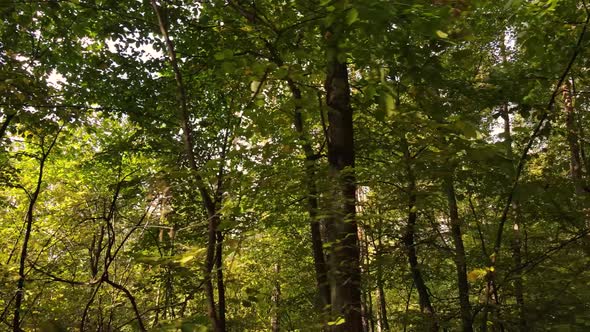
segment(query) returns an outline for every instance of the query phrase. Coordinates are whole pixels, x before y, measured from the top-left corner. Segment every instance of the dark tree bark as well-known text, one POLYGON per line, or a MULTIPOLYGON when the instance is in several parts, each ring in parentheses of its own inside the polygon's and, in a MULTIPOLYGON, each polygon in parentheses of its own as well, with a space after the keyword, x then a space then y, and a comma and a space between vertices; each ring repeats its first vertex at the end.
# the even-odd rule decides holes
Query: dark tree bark
MULTIPOLYGON (((562 86, 566 80, 576 60, 582 49, 582 44, 586 35, 587 29, 590 22, 590 12, 586 7, 586 18, 581 33, 579 34, 575 49, 557 83, 545 108, 546 111, 541 114, 539 119, 528 139, 521 154, 514 174, 514 178, 505 203, 503 207, 498 226, 494 246, 494 251, 491 257, 491 261, 490 268, 495 268, 497 262, 501 253, 502 242, 505 224, 507 220, 512 204, 528 155, 536 140, 541 134, 542 130, 549 119, 549 110, 553 110, 557 97, 562 91, 562 86)), ((488 285, 495 286, 495 274, 492 272, 488 277, 488 285)))
MULTIPOLYGON (((383 227, 383 220, 379 216, 377 227, 377 242, 375 245, 375 258, 377 266, 376 273, 377 298, 378 306, 378 332, 390 332, 389 324, 387 316, 387 305, 384 288, 383 271, 383 265, 382 261, 383 253, 382 233, 383 227)), ((381 212, 379 211, 378 215, 381 215, 381 212)))
POLYGON ((216 231, 216 254, 215 263, 218 299, 218 305, 219 327, 224 332, 226 328, 226 314, 225 291, 223 269, 223 241, 224 237, 222 231, 216 231))
POLYGON ((2 125, 0 128, 0 140, 2 140, 9 125, 16 115, 16 113, 8 113, 10 114, 6 114, 6 118, 2 124, 2 125))
POLYGON ((312 246, 312 251, 317 285, 320 297, 320 309, 323 310, 331 303, 330 296, 330 287, 328 279, 328 269, 324 252, 321 234, 321 224, 318 216, 319 208, 319 194, 316 181, 317 156, 314 152, 311 144, 305 132, 301 106, 300 106, 302 98, 301 92, 293 80, 287 78, 287 82, 296 102, 294 119, 295 127, 305 155, 305 174, 304 183, 307 190, 306 194, 307 208, 310 219, 310 226, 312 246))
MULTIPOLYGON (((359 248, 360 256, 360 262, 361 275, 362 275, 364 284, 368 285, 372 285, 371 274, 369 268, 369 249, 368 251, 369 243, 368 236, 365 228, 359 224, 358 229, 359 248)), ((361 295, 361 311, 363 323, 363 331, 370 332, 374 332, 374 323, 372 309, 372 298, 371 289, 363 288, 361 295)), ((361 190, 357 190, 357 199, 360 204, 364 199, 361 190)), ((362 213, 362 209, 359 204, 357 208, 357 213, 362 213)))
MULTIPOLYGON (((521 229, 519 201, 515 198, 513 204, 515 213, 513 227, 512 252, 514 269, 519 270, 522 265, 521 240, 521 229)), ((524 297, 524 286, 522 277, 520 273, 514 277, 514 294, 518 310, 518 322, 519 330, 522 332, 528 331, 526 316, 524 297)), ((501 116, 502 116, 504 123, 504 141, 507 147, 507 154, 509 159, 513 158, 511 129, 508 105, 504 104, 501 116)))
MULTIPOLYGON (((576 133, 578 138, 580 154, 582 162, 582 174, 588 174, 590 170, 589 165, 590 161, 586 152, 587 150, 587 141, 582 119, 582 115, 581 112, 577 112, 576 113, 574 109, 575 117, 574 122, 576 122, 577 128, 576 126, 577 131, 576 133)), ((577 94, 576 90, 576 86, 574 77, 571 77, 571 86, 569 86, 570 95, 572 98, 577 94)), ((588 187, 584 188, 588 191, 588 187)), ((573 107, 573 101, 572 104, 573 107)))
POLYGON ((467 276, 466 255, 462 235, 461 225, 462 223, 459 216, 454 185, 453 175, 451 172, 444 180, 444 188, 447 196, 449 212, 451 231, 452 236, 455 247, 455 261, 457 276, 457 281, 459 293, 460 311, 462 323, 462 328, 463 332, 473 332, 473 321, 470 301, 469 298, 469 286, 467 276))
POLYGON ((144 324, 136 302, 135 298, 127 288, 122 285, 112 281, 107 278, 105 281, 108 284, 112 286, 116 289, 123 292, 131 303, 133 310, 136 316, 136 318, 138 325, 140 331, 147 331, 144 324))
POLYGON ((389 324, 387 317, 387 307, 383 283, 382 281, 377 283, 377 293, 379 309, 378 314, 379 314, 378 327, 378 331, 386 332, 390 331, 389 324))
MULTIPOLYGON (((307 208, 310 219, 310 227, 312 247, 312 254, 314 262, 316 281, 320 299, 318 307, 319 310, 324 310, 329 307, 331 303, 330 294, 330 287, 328 277, 328 267, 324 251, 321 230, 321 221, 319 217, 319 194, 316 181, 316 173, 318 154, 315 153, 309 138, 304 128, 303 111, 301 104, 302 98, 301 90, 291 78, 287 76, 286 81, 295 101, 294 118, 295 129, 299 136, 299 140, 305 156, 305 175, 303 182, 306 189, 306 196, 307 208)), ((241 6, 235 1, 228 2, 232 7, 252 24, 259 24, 262 22, 258 18, 258 13, 247 10, 241 6)), ((277 50, 272 43, 265 41, 265 44, 270 54, 270 60, 280 67, 284 65, 282 58, 277 50)))
POLYGON ((583 180, 582 167, 582 163, 579 143, 578 138, 576 119, 575 111, 573 105, 571 90, 571 83, 565 82, 563 90, 563 98, 565 115, 566 133, 566 137, 570 152, 570 175, 577 195, 583 194, 585 191, 583 180))
POLYGON ((13 332, 19 332, 23 330, 20 328, 21 320, 20 316, 22 304, 24 297, 24 291, 26 278, 25 274, 26 262, 28 255, 29 243, 32 233, 32 227, 35 217, 35 206, 41 191, 46 162, 56 142, 61 128, 55 135, 47 148, 45 146, 44 137, 41 138, 41 154, 39 157, 39 169, 35 189, 29 196, 29 202, 25 219, 25 231, 23 239, 23 243, 21 249, 17 285, 17 290, 15 296, 15 306, 13 320, 13 332))
POLYGON ((404 139, 402 143, 405 163, 406 167, 408 202, 408 218, 405 230, 402 238, 408 259, 414 284, 419 296, 420 309, 429 319, 429 330, 438 332, 439 328, 435 311, 431 303, 429 292, 420 270, 417 255, 415 241, 415 230, 417 219, 417 211, 416 202, 417 198, 416 191, 416 180, 412 164, 412 160, 407 142, 404 139))
MULTIPOLYGON (((182 76, 178 63, 173 43, 169 36, 165 22, 166 18, 161 15, 160 8, 155 0, 150 1, 156 15, 161 34, 165 43, 169 62, 173 70, 176 84, 177 98, 178 105, 180 109, 181 126, 183 130, 183 137, 186 155, 205 209, 208 217, 208 238, 205 261, 203 272, 205 280, 204 285, 208 306, 208 315, 215 332, 225 332, 225 315, 221 316, 220 313, 225 313, 225 308, 221 308, 217 309, 212 278, 212 271, 215 264, 215 255, 218 247, 217 238, 217 229, 220 223, 219 207, 212 197, 201 175, 193 152, 195 147, 192 135, 193 129, 190 120, 190 115, 185 88, 182 76)), ((219 304, 225 306, 225 299, 219 299, 219 304)), ((223 287, 223 279, 220 279, 216 282, 223 287)), ((224 291, 218 291, 218 296, 224 296, 224 291)), ((219 255, 221 258, 221 253, 219 250, 219 255)))
POLYGON ((331 243, 330 258, 330 276, 332 312, 334 316, 343 317, 345 322, 332 328, 333 331, 362 331, 361 300, 361 278, 359 262, 358 232, 355 214, 356 187, 354 171, 355 162, 354 147, 353 111, 350 102, 350 91, 347 64, 339 59, 338 55, 341 51, 338 46, 342 32, 341 27, 336 23, 326 29, 324 35, 326 39, 327 67, 327 76, 325 82, 326 98, 328 109, 328 154, 329 176, 333 186, 331 199, 332 205, 329 212, 328 236, 331 243))
POLYGON ((277 263, 274 268, 276 279, 272 294, 271 300, 273 309, 271 320, 271 332, 280 332, 280 317, 279 313, 280 309, 281 293, 281 288, 280 283, 278 279, 280 271, 280 265, 277 263))

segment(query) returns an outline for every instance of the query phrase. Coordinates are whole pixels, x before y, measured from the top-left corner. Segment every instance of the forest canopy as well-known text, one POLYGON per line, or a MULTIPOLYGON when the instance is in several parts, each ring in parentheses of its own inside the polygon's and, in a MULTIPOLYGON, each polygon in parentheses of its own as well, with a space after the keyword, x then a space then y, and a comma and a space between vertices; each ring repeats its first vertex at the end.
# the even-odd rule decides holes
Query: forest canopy
POLYGON ((0 0, 0 323, 2 331, 319 331, 346 332, 427 331, 586 331, 590 329, 590 149, 590 129, 590 82, 590 4, 585 0, 95 0, 0 0))

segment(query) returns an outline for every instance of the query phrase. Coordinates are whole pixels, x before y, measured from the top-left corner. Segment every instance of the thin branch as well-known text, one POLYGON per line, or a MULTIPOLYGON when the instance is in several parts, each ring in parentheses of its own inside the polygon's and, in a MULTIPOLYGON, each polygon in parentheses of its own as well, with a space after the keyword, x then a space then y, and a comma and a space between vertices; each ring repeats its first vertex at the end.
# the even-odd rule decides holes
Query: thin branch
POLYGON ((139 329, 142 331, 147 331, 142 320, 141 315, 138 309, 136 301, 134 297, 128 289, 122 285, 119 284, 107 278, 106 278, 105 282, 113 287, 118 290, 123 292, 126 295, 130 302, 132 306, 136 316, 136 319, 139 325, 139 329))
POLYGON ((584 1, 584 6, 587 14, 584 26, 579 36, 574 52, 571 57, 556 86, 546 107, 546 110, 542 113, 538 123, 535 127, 522 153, 518 163, 513 184, 503 209, 498 227, 492 260, 492 265, 494 265, 498 258, 501 249, 504 226, 507 220, 514 196, 519 183, 520 177, 524 168, 528 154, 534 143, 534 142, 538 137, 549 115, 549 111, 553 110, 554 104, 562 86, 580 52, 582 43, 584 39, 590 20, 590 12, 585 0, 584 1))

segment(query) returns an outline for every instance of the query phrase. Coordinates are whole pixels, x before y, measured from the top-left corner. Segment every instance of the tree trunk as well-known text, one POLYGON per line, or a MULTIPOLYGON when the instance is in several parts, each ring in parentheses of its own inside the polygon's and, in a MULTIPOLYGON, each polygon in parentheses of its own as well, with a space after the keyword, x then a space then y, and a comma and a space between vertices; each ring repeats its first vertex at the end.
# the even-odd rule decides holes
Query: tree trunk
MULTIPOLYGON (((377 244, 375 247, 375 253, 377 268, 376 274, 376 278, 378 310, 378 332, 390 332, 389 324, 387 316, 387 306, 385 294, 384 290, 383 273, 383 265, 382 258, 383 254, 382 233, 382 228, 383 220, 379 217, 377 228, 378 233, 377 244)), ((381 215, 379 210, 379 215, 381 215)))
POLYGON ((58 131, 46 151, 44 145, 44 138, 41 138, 41 156, 39 160, 39 170, 37 179, 35 189, 31 194, 29 198, 29 203, 25 219, 25 232, 20 257, 17 285, 17 290, 15 296, 15 306, 13 320, 13 332, 19 332, 23 330, 20 327, 21 321, 20 317, 22 304, 24 298, 25 278, 25 272, 26 262, 28 254, 29 244, 32 232, 32 227, 34 220, 35 205, 38 199, 43 181, 43 177, 45 168, 45 164, 50 153, 56 142, 60 132, 58 131))
POLYGON ((411 158, 409 148, 405 138, 402 143, 405 162, 407 179, 408 183, 407 187, 408 197, 408 219, 402 240, 406 251, 414 284, 419 296, 420 309, 429 319, 429 330, 438 332, 439 328, 435 312, 431 302, 427 286, 422 276, 419 266, 415 243, 415 228, 417 220, 416 193, 416 181, 413 169, 411 163, 411 158))
POLYGON ((584 187, 582 169, 582 165, 580 153, 580 148, 577 131, 576 118, 571 93, 571 84, 567 81, 563 89, 563 97, 565 116, 566 132, 566 138, 569 146, 570 154, 570 174, 577 195, 583 194, 585 192, 584 187))
POLYGON ((216 254, 215 263, 217 287, 218 299, 218 322, 220 330, 225 331, 226 329, 226 317, 225 313, 226 309, 225 296, 225 291, 223 271, 223 241, 224 237, 222 231, 216 231, 216 254))
MULTIPOLYGON (((301 90, 290 77, 286 77, 286 81, 295 101, 294 118, 295 128, 298 134, 305 157, 305 176, 303 182, 307 190, 306 197, 308 213, 310 217, 310 227, 312 247, 312 253, 319 296, 319 310, 325 310, 331 304, 330 293, 330 287, 328 279, 328 268, 323 248, 323 243, 321 233, 321 223, 318 217, 319 205, 318 191, 315 177, 316 171, 316 161, 318 157, 314 152, 310 141, 304 129, 304 124, 301 104, 302 98, 301 90)), ((257 24, 256 13, 247 11, 235 1, 231 1, 228 3, 252 24, 257 24)), ((284 63, 279 53, 273 45, 269 42, 265 42, 267 48, 270 53, 270 59, 280 68, 284 63)))
MULTIPOLYGON (((359 225, 358 228, 359 250, 360 254, 360 263, 361 274, 364 278, 364 285, 371 285, 370 272, 368 268, 369 262, 368 242, 367 235, 363 226, 359 225)), ((371 290, 366 288, 362 289, 361 297, 362 301, 361 304, 361 312, 363 323, 363 331, 370 332, 374 331, 372 321, 372 305, 371 290)), ((362 202, 362 197, 357 190, 357 198, 358 202, 362 202)), ((357 213, 361 213, 361 208, 357 205, 357 213)))
POLYGON ((6 118, 2 124, 2 125, 0 128, 0 141, 3 139, 7 129, 10 123, 16 115, 16 113, 8 113, 10 114, 6 114, 6 118))
POLYGON ((300 106, 302 98, 301 92, 293 80, 287 78, 287 82, 295 100, 295 114, 294 118, 295 128, 299 136, 305 156, 305 174, 304 183, 307 190, 306 194, 307 208, 310 219, 310 226, 312 246, 312 251, 317 285, 320 297, 320 310, 324 310, 331 304, 330 295, 330 287, 328 279, 328 269, 324 253, 320 227, 320 221, 318 217, 319 205, 318 191, 316 181, 316 163, 317 157, 305 132, 301 106, 300 106))
POLYGON ((275 276, 276 279, 273 291, 271 300, 273 308, 271 320, 271 332, 280 332, 280 315, 279 315, 281 295, 281 289, 279 280, 280 269, 280 265, 277 263, 274 268, 275 276))
MULTIPOLYGON (((160 8, 155 0, 150 1, 156 15, 161 34, 165 43, 169 62, 172 67, 176 84, 176 94, 178 105, 180 108, 181 125, 183 132, 183 139, 185 148, 185 152, 204 206, 208 217, 208 239, 206 253, 205 263, 203 267, 204 285, 208 306, 208 314, 215 332, 225 332, 225 317, 219 316, 215 301, 214 289, 212 279, 212 271, 215 264, 215 253, 218 247, 217 238, 217 229, 220 222, 219 207, 213 199, 202 177, 199 172, 194 153, 194 143, 192 135, 193 134, 185 87, 183 81, 182 75, 179 67, 173 43, 169 36, 165 21, 160 12, 160 8)), ((225 307, 225 299, 220 299, 219 303, 225 307)), ((226 311, 224 307, 218 310, 223 313, 226 311)), ((224 292, 218 290, 218 295, 223 295, 224 292)), ((223 282, 223 280, 218 280, 218 284, 223 282)))
POLYGON ((386 301, 383 283, 382 281, 377 283, 377 295, 378 299, 377 299, 379 307, 378 312, 379 317, 378 322, 378 332, 389 332, 390 330, 388 321, 387 316, 386 301))
MULTIPOLYGON (((515 219, 513 225, 512 253, 513 257, 514 268, 519 270, 522 265, 521 241, 520 224, 520 210, 518 201, 515 197, 513 205, 515 213, 515 219)), ((528 331, 527 326, 527 322, 525 314, 524 291, 523 279, 519 272, 514 278, 514 291, 518 312, 518 321, 519 331, 524 332, 528 331)), ((504 139, 507 146, 507 154, 509 159, 513 159, 511 128, 509 111, 507 103, 503 108, 502 116, 504 123, 504 139)))
POLYGON ((144 324, 136 302, 135 298, 127 288, 122 285, 108 279, 108 276, 105 280, 106 283, 112 286, 116 289, 124 293, 130 302, 130 303, 135 314, 138 326, 138 329, 143 332, 147 330, 144 324))
MULTIPOLYGON (((310 217, 310 231, 315 273, 319 296, 319 302, 317 306, 320 311, 326 310, 329 306, 331 302, 330 295, 330 287, 328 279, 328 268, 324 252, 321 231, 321 222, 319 216, 319 195, 316 180, 317 159, 320 157, 315 153, 309 138, 305 130, 302 110, 302 91, 293 80, 288 76, 285 80, 293 96, 295 102, 294 113, 294 124, 305 158, 304 166, 305 168, 305 175, 302 181, 306 189, 306 193, 307 211, 310 217)), ((281 55, 270 42, 265 42, 266 46, 270 54, 271 60, 279 67, 284 65, 281 55)), ((232 6, 238 10, 243 16, 246 12, 239 6, 232 1, 232 6)), ((251 16, 244 15, 251 23, 256 23, 251 16)))
POLYGON ((452 237, 455 247, 455 262, 457 274, 457 279, 459 294, 460 309, 462 324, 462 328, 463 332, 473 332, 473 321, 469 296, 469 286, 467 276, 466 256, 462 237, 461 224, 461 220, 459 216, 454 186, 453 174, 451 173, 444 179, 444 184, 448 202, 452 237))
MULTIPOLYGON (((347 64, 337 56, 341 51, 338 46, 342 28, 336 23, 326 29, 324 36, 327 40, 327 76, 325 81, 326 99, 328 108, 328 152, 329 176, 333 185, 331 202, 332 206, 329 212, 328 235, 332 245, 330 253, 330 275, 332 311, 334 316, 344 318, 343 324, 333 326, 332 331, 353 332, 362 331, 361 303, 361 277, 359 263, 358 233, 355 215, 355 199, 356 187, 354 171, 354 162, 353 113, 350 102, 350 91, 347 64)), ((336 5, 344 7, 340 0, 336 5)))
POLYGON ((155 329, 159 322, 160 307, 161 287, 161 281, 158 285, 157 289, 156 298, 155 303, 156 301, 155 308, 154 316, 151 326, 152 324, 152 329, 155 329))
MULTIPOLYGON (((582 174, 589 174, 589 160, 586 152, 587 142, 585 134, 584 126, 582 125, 583 121, 581 112, 575 112, 574 108, 575 117, 575 121, 577 125, 576 130, 577 128, 577 138, 578 138, 580 154, 582 162, 582 174)), ((571 98, 576 95, 576 90, 575 81, 573 77, 571 79, 571 85, 569 88, 571 98)), ((584 188, 587 190, 589 188, 584 188)), ((572 106, 573 108, 573 101, 572 106)))

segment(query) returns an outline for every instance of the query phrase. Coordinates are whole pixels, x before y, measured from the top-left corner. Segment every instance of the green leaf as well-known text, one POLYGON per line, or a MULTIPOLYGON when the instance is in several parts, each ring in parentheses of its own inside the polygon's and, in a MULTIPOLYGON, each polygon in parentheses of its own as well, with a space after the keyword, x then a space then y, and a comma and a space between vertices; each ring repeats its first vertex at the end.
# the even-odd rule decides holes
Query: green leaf
POLYGON ((359 13, 358 13, 357 9, 353 8, 349 9, 346 16, 346 22, 349 26, 350 25, 357 21, 359 13))
POLYGON ((224 52, 216 52, 214 55, 214 59, 220 61, 224 59, 225 57, 225 56, 224 52))
POLYGON ((232 73, 235 71, 236 67, 234 63, 235 62, 224 61, 222 64, 222 68, 225 73, 232 73))
POLYGON ((327 324, 330 326, 336 326, 344 324, 346 321, 343 317, 339 317, 337 320, 328 322, 327 324))
POLYGON ((252 93, 256 93, 258 90, 261 83, 262 82, 258 81, 255 80, 250 83, 250 88, 252 92, 252 93))
POLYGON ((253 103, 257 106, 260 107, 264 107, 265 105, 265 100, 263 98, 259 98, 253 103))
POLYGON ((440 30, 437 30, 436 33, 436 35, 440 38, 444 39, 448 38, 448 34, 440 30))
POLYGON ((286 66, 281 66, 276 72, 276 76, 281 79, 283 79, 287 77, 289 72, 289 68, 286 66))
POLYGON ((475 269, 471 271, 467 274, 467 277, 468 281, 472 283, 484 277, 489 272, 485 269, 478 268, 480 269, 475 269))
POLYGON ((188 256, 184 256, 180 259, 177 261, 182 265, 184 265, 194 259, 196 257, 193 255, 186 255, 188 256))
POLYGON ((346 63, 348 59, 348 54, 345 52, 341 52, 337 54, 337 59, 339 63, 346 63))
POLYGON ((378 108, 375 112, 375 118, 380 121, 385 121, 386 115, 386 111, 382 108, 378 108))
POLYGON ((376 118, 381 121, 384 121, 386 117, 391 117, 395 112, 395 104, 394 97, 388 92, 382 92, 380 96, 380 104, 381 106, 375 113, 376 118))
POLYGON ((225 59, 227 59, 232 58, 234 54, 233 50, 229 49, 225 49, 224 51, 223 49, 223 54, 225 59))

